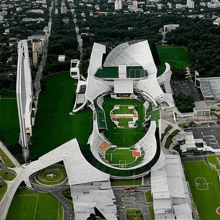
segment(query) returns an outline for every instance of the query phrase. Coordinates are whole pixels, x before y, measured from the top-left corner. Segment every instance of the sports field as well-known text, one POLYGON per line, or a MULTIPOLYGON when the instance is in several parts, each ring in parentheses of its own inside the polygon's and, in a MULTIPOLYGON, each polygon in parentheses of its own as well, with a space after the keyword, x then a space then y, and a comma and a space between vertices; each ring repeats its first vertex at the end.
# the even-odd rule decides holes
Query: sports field
POLYGON ((76 138, 81 145, 87 145, 87 143, 89 136, 92 132, 92 110, 85 110, 74 115, 68 115, 72 110, 74 104, 75 94, 74 85, 78 82, 69 76, 69 71, 64 73, 59 73, 45 78, 46 90, 41 92, 39 98, 38 108, 35 125, 33 129, 32 144, 30 148, 30 157, 38 157, 48 152, 70 140, 76 138))
POLYGON ((6 220, 58 220, 62 220, 63 218, 63 213, 62 208, 60 203, 56 198, 49 194, 45 193, 40 193, 28 190, 29 189, 18 189, 14 197, 10 207, 9 210, 6 220))
POLYGON ((128 148, 122 149, 117 149, 119 148, 113 149, 115 148, 109 148, 106 153, 106 157, 105 157, 109 162, 110 164, 119 165, 123 167, 123 165, 131 163, 135 160, 135 157, 133 155, 132 150, 131 152, 128 148))
POLYGON ((218 175, 216 171, 208 166, 208 165, 201 161, 197 161, 199 162, 184 162, 184 166, 186 174, 186 180, 189 181, 190 186, 194 201, 196 204, 200 217, 201 220, 216 220, 220 219, 220 215, 216 214, 216 210, 220 205, 220 184, 218 180, 218 175))
POLYGON ((17 143, 19 138, 19 123, 18 116, 17 103, 15 98, 13 99, 0 99, 0 118, 1 116, 0 123, 0 139, 5 145, 9 145, 17 143))
POLYGON ((142 124, 144 121, 144 109, 143 105, 140 101, 132 99, 126 100, 112 99, 109 97, 105 97, 103 105, 106 115, 106 119, 108 128, 109 129, 105 131, 105 135, 108 140, 110 140, 113 145, 117 145, 119 147, 129 147, 133 145, 139 141, 144 135, 145 134, 142 130, 142 124), (118 128, 117 127, 111 119, 110 114, 111 110, 113 109, 115 105, 133 105, 137 111, 138 113, 138 119, 137 123, 138 127, 136 128, 127 128, 122 129, 118 128))
POLYGON ((157 50, 160 58, 161 64, 164 64, 166 62, 173 66, 180 68, 185 68, 189 65, 190 61, 187 50, 183 47, 171 46, 157 45, 157 50))

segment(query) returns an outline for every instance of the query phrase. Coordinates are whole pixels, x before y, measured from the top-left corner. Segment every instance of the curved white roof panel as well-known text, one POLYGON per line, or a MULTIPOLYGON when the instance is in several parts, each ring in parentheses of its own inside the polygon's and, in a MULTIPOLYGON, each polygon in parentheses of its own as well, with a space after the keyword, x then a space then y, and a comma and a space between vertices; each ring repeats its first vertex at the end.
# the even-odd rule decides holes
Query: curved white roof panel
POLYGON ((113 49, 109 54, 106 59, 104 63, 104 67, 112 67, 120 65, 136 66, 140 65, 147 71, 149 75, 154 73, 156 77, 156 75, 157 69, 153 59, 149 45, 147 40, 144 41, 138 42, 128 42, 121 44, 113 49))

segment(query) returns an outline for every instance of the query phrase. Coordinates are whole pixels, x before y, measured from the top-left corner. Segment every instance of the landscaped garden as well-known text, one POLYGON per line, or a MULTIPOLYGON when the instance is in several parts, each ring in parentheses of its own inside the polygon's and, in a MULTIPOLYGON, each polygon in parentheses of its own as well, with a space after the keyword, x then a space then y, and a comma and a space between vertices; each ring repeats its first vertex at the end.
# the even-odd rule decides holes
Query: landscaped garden
POLYGON ((185 173, 186 175, 186 180, 189 181, 190 187, 193 197, 195 203, 197 207, 199 214, 201 220, 211 220, 215 219, 216 220, 220 219, 220 214, 219 216, 216 212, 220 205, 219 201, 220 195, 220 183, 219 183, 217 171, 206 164, 202 161, 199 161, 195 162, 184 162, 185 173))
POLYGON ((5 180, 9 180, 9 181, 14 179, 16 176, 15 174, 9 171, 4 170, 0 170, 0 176, 5 180))
POLYGON ((114 186, 120 186, 135 185, 142 185, 142 178, 137 178, 139 179, 124 180, 111 179, 111 185, 114 186))
POLYGON ((34 219, 35 220, 62 220, 63 218, 63 211, 60 203, 56 198, 51 195, 47 193, 40 193, 36 192, 26 189, 22 188, 24 189, 18 189, 14 197, 10 207, 9 210, 6 220, 30 220, 34 219))
POLYGON ((60 165, 53 165, 51 166, 46 168, 40 171, 37 175, 37 179, 41 184, 50 185, 56 185, 60 183, 61 183, 66 180, 67 176, 66 171, 64 166, 60 165))
POLYGON ((127 215, 129 220, 142 220, 143 218, 142 219, 142 214, 140 209, 127 209, 126 212, 127 215))

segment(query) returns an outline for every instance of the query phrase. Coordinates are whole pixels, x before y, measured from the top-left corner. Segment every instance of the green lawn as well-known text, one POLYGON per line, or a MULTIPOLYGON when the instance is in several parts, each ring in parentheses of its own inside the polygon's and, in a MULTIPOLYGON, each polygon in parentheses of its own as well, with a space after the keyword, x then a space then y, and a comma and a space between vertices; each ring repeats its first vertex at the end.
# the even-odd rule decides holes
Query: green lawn
POLYGON ((17 143, 19 139, 19 122, 18 115, 17 104, 16 99, 1 99, 0 102, 0 117, 1 115, 0 124, 0 139, 5 145, 9 145, 17 143))
POLYGON ((29 189, 18 189, 14 197, 10 207, 9 210, 6 220, 58 220, 62 220, 63 214, 62 208, 60 203, 56 198, 49 194, 45 193, 40 193, 28 190, 29 189))
POLYGON ((157 128, 159 124, 158 125, 158 121, 160 118, 160 110, 158 108, 158 110, 146 112, 151 115, 151 119, 152 121, 156 121, 157 128))
POLYGON ((150 206, 149 209, 150 215, 150 219, 153 220, 155 219, 154 213, 153 206, 150 206))
POLYGON ((17 176, 13 173, 8 171, 2 170, 0 170, 0 176, 5 180, 12 180, 17 176))
POLYGON ((7 190, 7 184, 5 182, 1 181, 0 182, 0 202, 1 200, 4 196, 4 195, 7 190))
POLYGON ((211 156, 207 156, 208 161, 214 165, 216 165, 216 168, 219 169, 220 169, 220 167, 217 161, 217 159, 218 157, 220 161, 220 155, 213 155, 211 156))
POLYGON ((16 91, 12 90, 1 90, 1 97, 4 98, 16 98, 16 91))
POLYGON ((110 164, 127 164, 131 163, 135 160, 135 156, 134 158, 133 155, 132 151, 131 151, 127 148, 123 149, 119 149, 115 148, 117 149, 111 148, 107 150, 106 155, 106 160, 108 160, 110 164))
POLYGON ((129 121, 133 121, 133 119, 131 118, 118 118, 117 120, 119 121, 118 126, 122 126, 124 128, 129 128, 129 123, 128 125, 129 121))
POLYGON ((9 158, 0 147, 0 155, 4 162, 5 166, 10 167, 15 167, 15 165, 13 163, 9 158))
POLYGON ((37 179, 40 183, 48 185, 55 185, 60 183, 64 181, 67 177, 66 171, 64 166, 58 165, 53 165, 51 166, 46 168, 39 172, 37 176, 37 179))
POLYGON ((153 196, 151 195, 151 191, 147 191, 146 193, 145 191, 145 198, 146 202, 153 202, 153 196))
POLYGON ((157 45, 157 48, 161 63, 162 64, 164 64, 166 62, 173 66, 180 68, 185 68, 189 65, 190 61, 187 50, 183 47, 171 46, 157 45))
POLYGON ((128 214, 128 219, 131 220, 142 220, 141 211, 140 209, 127 209, 126 212, 127 216, 128 214))
MULTIPOLYGON (((220 219, 220 216, 216 214, 216 210, 220 205, 219 201, 220 195, 220 184, 218 180, 218 175, 216 171, 205 164, 204 163, 204 162, 199 161, 197 162, 184 162, 184 166, 186 173, 186 180, 189 181, 192 194, 198 210, 200 217, 201 220, 216 220, 220 219), (195 181, 198 177, 202 177, 206 179, 206 180, 209 184, 209 189, 207 190, 201 190, 197 189, 195 185, 195 181)), ((198 178, 197 181, 199 181, 203 184, 204 180, 202 183, 202 178, 201 178, 201 182, 198 178)), ((203 186, 201 185, 198 187, 200 188, 203 186)))
POLYGON ((139 179, 127 180, 121 180, 111 179, 111 185, 114 186, 121 186, 136 185, 142 185, 142 178, 137 178, 139 179))
POLYGON ((142 130, 142 124, 144 121, 144 109, 143 105, 140 101, 132 99, 128 100, 124 100, 112 99, 108 97, 105 97, 103 105, 106 114, 106 118, 108 129, 109 130, 105 131, 105 135, 108 140, 110 140, 113 145, 117 145, 119 147, 128 147, 133 145, 139 141, 145 134, 142 130), (114 105, 134 105, 134 106, 138 113, 138 121, 137 123, 138 127, 136 128, 130 128, 126 129, 117 128, 117 127, 112 121, 110 117, 110 111, 113 109, 114 105))
POLYGON ((85 110, 74 115, 68 115, 72 110, 74 103, 75 96, 74 85, 77 81, 71 78, 68 72, 63 73, 59 73, 46 78, 45 79, 46 86, 46 90, 41 92, 39 97, 38 110, 36 117, 35 125, 33 131, 32 141, 32 145, 30 148, 30 157, 38 157, 52 150, 70 140, 76 137, 81 145, 87 145, 88 138, 92 132, 92 110, 85 110))

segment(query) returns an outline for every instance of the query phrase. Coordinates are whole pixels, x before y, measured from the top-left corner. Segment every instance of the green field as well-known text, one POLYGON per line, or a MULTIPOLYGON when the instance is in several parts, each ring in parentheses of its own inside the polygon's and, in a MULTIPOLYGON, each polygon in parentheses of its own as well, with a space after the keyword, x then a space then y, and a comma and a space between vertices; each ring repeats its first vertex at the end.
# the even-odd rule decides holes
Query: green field
POLYGON ((45 193, 40 193, 32 191, 25 189, 18 189, 14 197, 10 207, 9 210, 6 220, 58 220, 62 220, 63 218, 63 213, 62 208, 60 203, 56 198, 49 194, 45 193))
POLYGON ((212 156, 207 156, 208 161, 212 164, 216 166, 217 169, 220 169, 220 167, 217 160, 218 157, 220 161, 220 155, 214 155, 212 156))
POLYGON ((135 157, 133 155, 132 150, 131 152, 128 148, 122 149, 118 149, 111 148, 107 150, 105 158, 107 159, 105 160, 108 160, 110 164, 118 165, 121 164, 127 164, 132 163, 135 159, 135 157))
POLYGON ((180 68, 185 68, 189 65, 190 61, 187 50, 183 47, 171 46, 157 45, 157 50, 160 58, 161 64, 164 64, 166 62, 173 66, 180 68))
POLYGON ((190 186, 194 201, 196 204, 200 217, 201 220, 216 220, 220 219, 220 215, 216 215, 216 210, 220 205, 219 201, 220 195, 220 184, 218 180, 218 175, 216 171, 201 161, 197 161, 199 162, 184 162, 184 166, 186 173, 186 180, 189 181, 190 186), (197 181, 199 184, 195 185, 197 181), (208 186, 207 188, 207 184, 208 182, 208 186))
POLYGON ((144 135, 145 134, 142 130, 142 124, 144 121, 144 109, 143 105, 140 101, 132 99, 128 100, 124 100, 112 99, 108 97, 105 97, 103 105, 106 115, 106 119, 108 128, 109 129, 105 131, 105 135, 108 140, 110 140, 113 145, 117 145, 119 147, 128 147, 133 145, 139 141, 144 135), (137 123, 138 127, 136 128, 128 128, 123 129, 117 128, 117 127, 111 119, 110 115, 110 111, 113 109, 114 105, 134 105, 134 106, 138 113, 139 118, 137 123))
POLYGON ((74 104, 75 94, 74 85, 77 81, 71 78, 68 72, 63 73, 59 73, 46 78, 45 77, 46 90, 41 92, 39 97, 38 110, 36 117, 35 127, 33 128, 32 145, 30 148, 30 157, 38 157, 48 152, 70 140, 76 138, 81 145, 87 145, 87 141, 89 136, 92 132, 92 110, 85 110, 74 115, 68 115, 72 110, 74 104))
POLYGON ((60 183, 64 181, 67 177, 66 171, 64 166, 58 165, 53 165, 51 166, 46 168, 39 172, 37 176, 37 180, 42 184, 49 185, 55 185, 60 183))
POLYGON ((0 118, 1 116, 0 123, 0 139, 5 145, 9 145, 17 143, 19 139, 19 122, 18 115, 17 104, 16 99, 1 99, 0 102, 0 118))
POLYGON ((16 100, 16 91, 12 90, 1 90, 1 97, 4 98, 15 98, 16 100))

